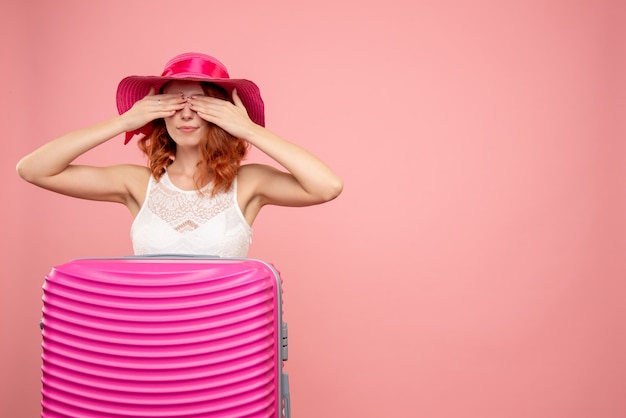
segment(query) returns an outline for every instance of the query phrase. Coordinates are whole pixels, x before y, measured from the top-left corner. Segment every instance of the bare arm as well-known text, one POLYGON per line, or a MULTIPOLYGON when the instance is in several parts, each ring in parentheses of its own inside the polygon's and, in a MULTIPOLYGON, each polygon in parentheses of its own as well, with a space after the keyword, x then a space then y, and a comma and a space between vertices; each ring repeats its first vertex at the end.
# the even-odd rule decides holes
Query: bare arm
POLYGON ((307 206, 326 202, 335 198, 341 193, 343 186, 341 178, 337 175, 322 161, 314 155, 301 147, 282 138, 262 127, 255 124, 244 138, 253 145, 276 161, 285 168, 287 172, 280 171, 268 166, 253 165, 247 169, 254 172, 253 176, 257 179, 257 192, 263 199, 262 204, 271 204, 285 206, 307 206))
MULTIPOLYGON (((76 197, 94 200, 103 200, 131 204, 133 185, 131 181, 146 170, 136 166, 124 165, 105 167, 95 167, 71 164, 77 157, 118 135, 124 132, 134 130, 159 117, 169 116, 181 107, 184 102, 180 95, 165 95, 153 96, 149 95, 137 102, 133 108, 124 114, 103 122, 71 132, 45 144, 20 160, 17 166, 17 172, 23 179, 40 187, 60 193, 76 197), (157 104, 157 96, 163 103, 157 104)), ((145 181, 145 173, 141 176, 145 181)))
POLYGON ((85 128, 77 130, 62 136, 55 140, 45 144, 20 160, 17 166, 18 173, 25 180, 40 187, 60 193, 76 197, 97 200, 106 200, 123 202, 126 188, 124 183, 119 181, 116 169, 74 165, 70 164, 79 156, 125 131, 124 126, 120 117, 85 128))
POLYGON ((254 197, 260 198, 259 205, 272 204, 286 206, 304 206, 322 203, 334 199, 341 193, 343 186, 342 180, 322 161, 311 153, 256 124, 250 120, 242 103, 235 90, 233 94, 234 105, 229 102, 205 96, 190 99, 193 108, 202 118, 218 125, 233 135, 246 140, 283 166, 288 172, 281 171, 266 166, 254 165, 242 167, 241 176, 246 179, 250 179, 254 184, 254 197))

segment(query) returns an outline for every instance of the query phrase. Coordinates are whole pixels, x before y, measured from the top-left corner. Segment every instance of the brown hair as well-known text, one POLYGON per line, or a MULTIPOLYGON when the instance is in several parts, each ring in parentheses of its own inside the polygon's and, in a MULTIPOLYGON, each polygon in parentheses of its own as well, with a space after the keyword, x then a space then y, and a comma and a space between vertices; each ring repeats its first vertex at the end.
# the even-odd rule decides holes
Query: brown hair
MULTIPOLYGON (((198 190, 210 181, 214 182, 211 192, 211 197, 220 191, 228 191, 232 185, 242 161, 246 156, 249 145, 245 140, 234 137, 215 124, 209 123, 207 138, 201 143, 201 154, 203 158, 197 165, 198 169, 195 181, 198 190)), ((163 119, 158 119, 152 122, 152 132, 138 141, 138 146, 147 157, 151 173, 157 181, 163 176, 166 167, 173 161, 170 157, 176 154, 176 144, 171 138, 168 133, 163 119)), ((207 96, 209 96, 231 101, 227 92, 221 87, 211 83, 201 82, 202 88, 207 96)))

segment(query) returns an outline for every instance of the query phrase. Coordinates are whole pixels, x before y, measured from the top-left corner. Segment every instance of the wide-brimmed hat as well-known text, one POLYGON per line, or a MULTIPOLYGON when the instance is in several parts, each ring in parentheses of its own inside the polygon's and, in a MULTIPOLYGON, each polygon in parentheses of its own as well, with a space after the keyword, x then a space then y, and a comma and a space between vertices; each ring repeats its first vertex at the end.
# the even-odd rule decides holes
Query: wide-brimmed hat
MULTIPOLYGON (((137 101, 145 97, 153 86, 157 94, 163 85, 169 81, 174 80, 204 81, 213 83, 222 87, 232 96, 232 89, 237 89, 238 95, 241 99, 252 121, 262 126, 265 126, 264 113, 264 106, 258 86, 251 81, 244 79, 231 79, 224 64, 215 58, 206 54, 190 52, 177 55, 167 63, 161 76, 130 76, 123 79, 118 86, 116 99, 118 111, 122 114, 129 110, 137 101)), ((125 144, 129 142, 133 135, 141 133, 148 134, 152 131, 152 124, 150 123, 132 132, 126 132, 125 144)))

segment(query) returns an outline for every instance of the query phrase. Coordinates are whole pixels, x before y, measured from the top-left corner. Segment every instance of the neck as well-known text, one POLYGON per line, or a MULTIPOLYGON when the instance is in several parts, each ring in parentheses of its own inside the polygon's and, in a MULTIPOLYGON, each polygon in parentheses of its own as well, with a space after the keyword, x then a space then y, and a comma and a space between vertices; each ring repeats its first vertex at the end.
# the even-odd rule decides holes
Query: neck
POLYGON ((168 168, 168 172, 173 170, 182 175, 188 175, 192 177, 196 172, 198 163, 200 160, 199 151, 195 150, 177 149, 177 151, 173 161, 168 168))

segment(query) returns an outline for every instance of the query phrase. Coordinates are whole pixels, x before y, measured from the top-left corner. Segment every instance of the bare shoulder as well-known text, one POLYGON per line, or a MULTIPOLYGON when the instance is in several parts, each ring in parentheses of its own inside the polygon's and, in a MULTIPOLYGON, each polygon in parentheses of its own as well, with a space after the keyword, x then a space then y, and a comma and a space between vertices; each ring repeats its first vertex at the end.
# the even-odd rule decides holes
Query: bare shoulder
POLYGON ((133 213, 136 213, 142 205, 145 198, 147 188, 151 173, 147 167, 133 164, 122 164, 120 165, 111 166, 110 169, 114 171, 114 175, 119 177, 120 179, 126 186, 128 194, 128 200, 126 204, 133 213))
POLYGON ((249 164, 243 165, 239 168, 238 175, 239 181, 258 183, 264 180, 273 176, 284 174, 284 172, 272 166, 258 163, 253 163, 249 164))
POLYGON ((237 186, 239 195, 250 196, 250 197, 256 193, 258 185, 266 174, 267 166, 254 163, 256 164, 247 164, 239 167, 237 175, 237 186))
POLYGON ((256 163, 243 165, 239 168, 237 177, 238 179, 238 188, 242 191, 246 190, 253 194, 259 194, 261 186, 273 177, 278 176, 285 175, 285 173, 272 166, 256 163))
POLYGON ((129 175, 133 178, 136 177, 140 177, 147 181, 150 176, 150 171, 148 167, 135 164, 118 164, 120 165, 111 166, 122 174, 129 175))
POLYGON ((124 185, 125 183, 130 190, 136 187, 146 185, 150 177, 150 171, 147 167, 133 164, 120 164, 107 167, 112 176, 115 176, 119 178, 124 185))
POLYGON ((245 217, 251 226, 264 203, 261 193, 263 185, 268 177, 271 177, 272 173, 278 172, 276 168, 261 164, 247 164, 241 166, 238 171, 237 178, 237 197, 239 205, 245 217))

